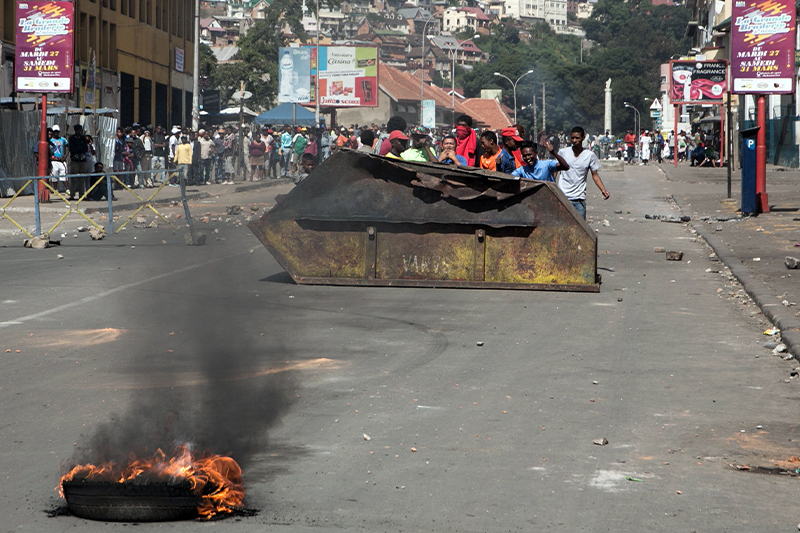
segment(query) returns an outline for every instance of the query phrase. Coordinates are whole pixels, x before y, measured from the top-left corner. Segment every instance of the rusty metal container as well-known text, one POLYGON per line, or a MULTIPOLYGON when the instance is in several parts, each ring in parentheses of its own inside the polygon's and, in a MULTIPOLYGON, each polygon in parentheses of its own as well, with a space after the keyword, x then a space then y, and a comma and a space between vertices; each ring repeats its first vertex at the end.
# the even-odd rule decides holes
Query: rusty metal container
POLYGON ((598 292, 599 286, 597 272, 597 236, 553 183, 513 179, 508 175, 477 169, 431 163, 408 162, 345 149, 330 157, 259 219, 249 222, 250 229, 298 284, 311 284, 526 289, 598 292))

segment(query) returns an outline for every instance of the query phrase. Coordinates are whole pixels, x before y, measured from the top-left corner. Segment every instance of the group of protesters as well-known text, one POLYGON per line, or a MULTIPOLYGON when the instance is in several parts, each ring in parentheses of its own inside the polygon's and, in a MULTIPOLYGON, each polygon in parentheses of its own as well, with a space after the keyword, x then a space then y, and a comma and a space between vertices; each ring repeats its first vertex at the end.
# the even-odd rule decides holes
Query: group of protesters
POLYGON ((421 126, 408 126, 405 119, 399 116, 390 117, 385 126, 362 127, 356 136, 354 128, 341 128, 338 132, 330 131, 332 149, 346 148, 384 156, 393 159, 478 168, 508 174, 510 179, 538 180, 556 183, 581 216, 585 218, 586 181, 590 174, 605 199, 609 194, 598 174, 600 164, 597 155, 584 147, 586 133, 579 125, 570 131, 567 145, 558 150, 546 135, 543 140, 544 147, 527 136, 523 126, 516 124, 495 131, 488 129, 477 131, 473 128, 473 119, 468 115, 460 115, 452 128, 427 129, 421 126), (540 157, 543 152, 547 158, 540 157))
MULTIPOLYGON (((460 115, 451 128, 410 127, 402 116, 393 116, 385 124, 315 127, 290 125, 264 125, 244 126, 238 131, 233 125, 194 130, 176 125, 169 132, 161 126, 142 126, 138 124, 117 129, 113 147, 113 172, 126 187, 140 189, 166 185, 178 187, 180 175, 184 176, 187 185, 233 184, 235 179, 246 181, 286 178, 299 182, 336 151, 344 149, 362 151, 395 159, 479 168, 508 174, 510 178, 556 182, 579 213, 585 217, 586 182, 589 174, 606 199, 609 195, 598 174, 599 157, 586 143, 586 135, 582 127, 574 127, 567 137, 560 133, 527 135, 523 126, 516 124, 497 130, 475 130, 470 115, 460 115)), ((81 198, 92 184, 91 178, 66 178, 71 175, 93 173, 99 177, 107 172, 96 153, 91 136, 85 135, 80 125, 76 125, 72 136, 64 140, 57 125, 48 131, 52 180, 69 198, 81 198)), ((87 197, 96 201, 105 198, 108 192, 106 187, 95 186, 87 197)))

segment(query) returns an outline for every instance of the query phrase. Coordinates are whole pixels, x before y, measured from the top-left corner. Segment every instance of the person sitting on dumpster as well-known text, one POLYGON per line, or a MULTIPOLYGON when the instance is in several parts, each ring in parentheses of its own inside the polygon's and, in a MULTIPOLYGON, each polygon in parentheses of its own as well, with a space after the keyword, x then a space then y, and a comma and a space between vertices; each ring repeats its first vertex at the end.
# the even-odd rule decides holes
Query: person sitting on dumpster
POLYGON ((428 136, 426 130, 422 126, 418 126, 412 129, 411 134, 412 146, 406 150, 401 154, 401 159, 408 161, 428 162, 437 160, 430 149, 427 145, 428 136))
POLYGON ((391 149, 386 155, 386 157, 397 159, 401 159, 401 154, 406 150, 408 138, 401 130, 393 130, 388 139, 390 143, 391 149))
POLYGON ((457 140, 455 136, 451 135, 448 135, 443 138, 441 143, 442 149, 441 153, 438 158, 438 162, 445 164, 449 164, 459 166, 467 166, 468 164, 467 159, 463 156, 456 153, 457 145, 457 140))
POLYGON ((520 149, 525 165, 517 168, 512 172, 513 176, 523 179, 537 180, 542 181, 555 182, 555 172, 569 170, 569 166, 563 158, 555 150, 551 142, 546 142, 546 149, 554 159, 539 160, 537 154, 538 148, 535 144, 526 141, 520 145, 520 149))
POLYGON ((524 139, 520 136, 516 127, 512 126, 512 127, 503 128, 501 131, 501 135, 504 148, 508 153, 514 157, 515 163, 515 167, 519 168, 525 164, 520 151, 520 144, 524 139))
POLYGON ((514 159, 509 153, 502 149, 497 145, 497 137, 495 133, 491 131, 486 131, 481 134, 481 145, 484 152, 480 159, 480 168, 488 170, 510 174, 514 171, 516 167, 514 159))
POLYGON ((307 177, 316 167, 316 162, 315 158, 312 154, 308 153, 304 153, 301 157, 301 165, 299 175, 298 182, 307 177))

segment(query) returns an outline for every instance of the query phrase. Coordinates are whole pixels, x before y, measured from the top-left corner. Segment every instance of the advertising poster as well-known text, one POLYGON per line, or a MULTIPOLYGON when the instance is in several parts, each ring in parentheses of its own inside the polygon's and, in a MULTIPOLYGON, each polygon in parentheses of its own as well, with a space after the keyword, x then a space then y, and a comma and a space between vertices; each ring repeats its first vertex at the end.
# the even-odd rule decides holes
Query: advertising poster
POLYGON ((73 6, 72 2, 47 1, 17 2, 16 56, 15 61, 15 87, 18 92, 37 92, 41 93, 72 92, 73 76, 73 6))
POLYGON ((185 60, 185 53, 183 49, 175 47, 175 70, 179 72, 184 72, 185 60))
POLYGON ((378 56, 376 47, 368 46, 328 46, 320 47, 319 58, 319 98, 320 105, 338 107, 376 107, 378 103, 378 56))
POLYGON ((722 104, 723 96, 727 89, 727 61, 723 60, 693 61, 670 61, 671 81, 670 99, 673 104, 722 104))
POLYGON ((426 128, 435 128, 435 104, 436 104, 435 100, 422 100, 422 126, 426 128))
POLYGON ((794 92, 794 70, 796 15, 795 2, 786 0, 769 0, 758 2, 734 0, 733 4, 731 34, 731 67, 732 89, 734 93, 780 94, 794 92))
POLYGON ((280 47, 279 52, 279 80, 278 103, 309 103, 311 99, 311 50, 307 47, 280 47))

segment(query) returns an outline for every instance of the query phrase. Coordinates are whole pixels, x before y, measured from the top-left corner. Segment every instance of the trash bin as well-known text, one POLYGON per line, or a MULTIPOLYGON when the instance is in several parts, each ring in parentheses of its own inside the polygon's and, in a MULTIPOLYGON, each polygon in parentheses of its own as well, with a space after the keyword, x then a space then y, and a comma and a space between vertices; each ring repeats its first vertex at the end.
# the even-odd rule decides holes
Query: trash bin
POLYGON ((741 212, 745 214, 758 213, 756 187, 756 139, 760 126, 740 131, 742 140, 741 151, 741 212))

